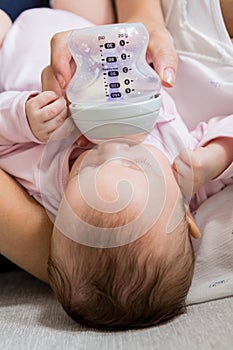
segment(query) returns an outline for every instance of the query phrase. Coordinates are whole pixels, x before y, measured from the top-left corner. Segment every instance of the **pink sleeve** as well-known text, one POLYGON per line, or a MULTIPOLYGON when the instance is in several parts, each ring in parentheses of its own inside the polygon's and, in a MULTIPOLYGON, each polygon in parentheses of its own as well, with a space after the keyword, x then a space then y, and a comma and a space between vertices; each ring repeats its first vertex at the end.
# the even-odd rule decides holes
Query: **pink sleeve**
POLYGON ((215 180, 216 180, 222 179, 220 180, 230 179, 231 177, 232 181, 228 183, 231 184, 232 184, 233 178, 233 162, 232 162, 225 171, 221 173, 218 177, 215 178, 215 180))
POLYGON ((30 92, 7 91, 0 93, 0 143, 1 153, 5 151, 13 145, 17 143, 22 143, 33 142, 40 143, 33 135, 29 126, 25 112, 25 104, 29 96, 38 92, 30 92))
POLYGON ((228 137, 232 138, 233 136, 233 115, 229 115, 231 116, 223 117, 214 117, 209 120, 209 122, 203 122, 199 123, 197 127, 191 134, 198 140, 198 145, 196 146, 203 146, 210 142, 210 141, 220 137, 228 137))
MULTIPOLYGON (((198 140, 199 142, 198 146, 204 146, 211 141, 217 138, 224 137, 226 137, 233 138, 233 115, 229 115, 231 116, 223 117, 216 117, 212 118, 208 123, 201 122, 198 126, 192 133, 198 140)), ((233 178, 233 163, 231 163, 227 169, 218 176, 215 180, 222 179, 228 179, 233 178)))

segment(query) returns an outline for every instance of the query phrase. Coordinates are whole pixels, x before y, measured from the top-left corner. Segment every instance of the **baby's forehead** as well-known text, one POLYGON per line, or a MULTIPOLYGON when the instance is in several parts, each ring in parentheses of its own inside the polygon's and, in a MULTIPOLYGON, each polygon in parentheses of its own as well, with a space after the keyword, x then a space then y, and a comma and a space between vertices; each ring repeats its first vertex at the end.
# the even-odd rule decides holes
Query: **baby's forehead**
POLYGON ((77 243, 93 247, 103 247, 108 248, 117 247, 131 243, 137 240, 146 234, 150 227, 151 223, 144 217, 145 213, 139 213, 134 211, 134 208, 121 210, 114 212, 109 211, 108 206, 99 210, 93 206, 79 205, 81 203, 72 203, 68 197, 64 196, 59 208, 55 223, 56 229, 63 235, 77 243))

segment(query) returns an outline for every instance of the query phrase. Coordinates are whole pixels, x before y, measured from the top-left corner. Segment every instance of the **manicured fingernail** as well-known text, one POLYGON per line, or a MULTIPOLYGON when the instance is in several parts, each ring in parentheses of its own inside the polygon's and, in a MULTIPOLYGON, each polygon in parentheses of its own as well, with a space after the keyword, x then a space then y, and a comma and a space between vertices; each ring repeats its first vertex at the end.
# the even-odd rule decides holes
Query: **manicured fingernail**
POLYGON ((163 70, 163 72, 162 79, 165 84, 171 87, 174 85, 175 81, 175 72, 173 68, 169 67, 168 67, 163 70))
POLYGON ((62 90, 63 89, 65 88, 65 81, 63 77, 61 76, 63 75, 58 74, 57 73, 56 78, 62 90))

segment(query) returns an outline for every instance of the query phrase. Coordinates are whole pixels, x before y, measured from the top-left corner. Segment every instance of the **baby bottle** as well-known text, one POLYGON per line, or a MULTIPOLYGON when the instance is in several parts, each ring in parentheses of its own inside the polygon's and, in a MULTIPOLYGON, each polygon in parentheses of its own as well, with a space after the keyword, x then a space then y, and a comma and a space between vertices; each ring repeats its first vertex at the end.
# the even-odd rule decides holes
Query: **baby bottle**
POLYGON ((161 101, 160 90, 161 86, 159 77, 146 61, 146 52, 149 36, 147 31, 142 23, 123 23, 89 27, 72 31, 69 40, 69 48, 77 66, 76 71, 67 89, 67 97, 71 103, 70 109, 73 120, 81 132, 93 143, 99 143, 105 140, 114 138, 135 137, 143 138, 152 130, 159 112, 161 101))

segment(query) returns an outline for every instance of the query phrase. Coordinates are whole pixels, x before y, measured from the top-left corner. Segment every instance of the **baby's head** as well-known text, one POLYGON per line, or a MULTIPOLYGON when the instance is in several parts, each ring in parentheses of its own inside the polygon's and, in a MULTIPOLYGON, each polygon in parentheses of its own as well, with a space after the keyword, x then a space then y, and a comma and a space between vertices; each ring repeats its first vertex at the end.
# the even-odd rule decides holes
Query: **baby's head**
POLYGON ((79 157, 73 165, 63 199, 56 218, 52 240, 48 271, 51 285, 66 312, 75 320, 83 324, 99 328, 116 330, 151 326, 167 320, 180 313, 184 310, 185 299, 192 280, 194 261, 194 255, 190 235, 198 236, 198 231, 188 210, 184 205, 181 194, 166 157, 157 149, 150 146, 134 145, 122 142, 116 143, 107 142, 79 157))

